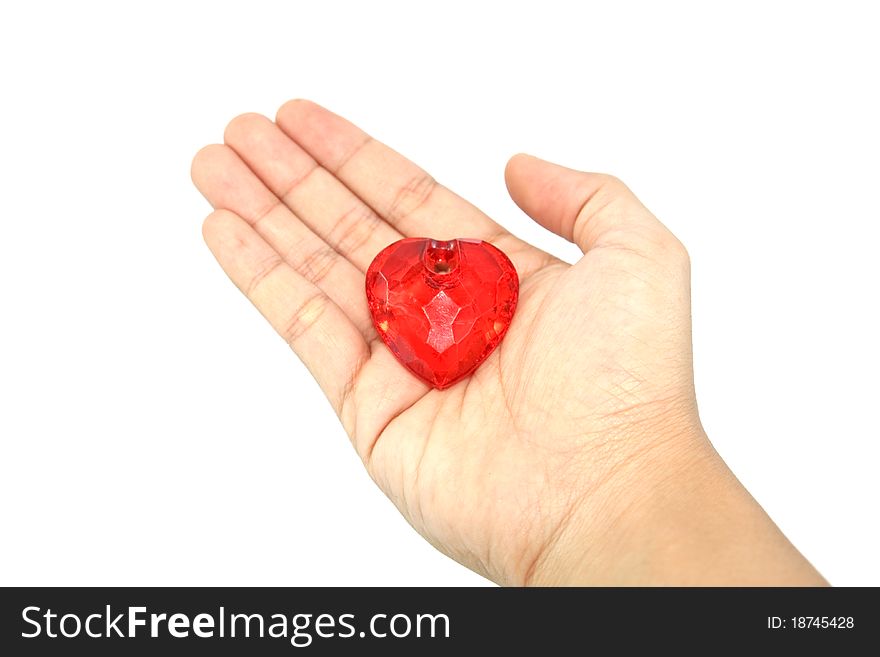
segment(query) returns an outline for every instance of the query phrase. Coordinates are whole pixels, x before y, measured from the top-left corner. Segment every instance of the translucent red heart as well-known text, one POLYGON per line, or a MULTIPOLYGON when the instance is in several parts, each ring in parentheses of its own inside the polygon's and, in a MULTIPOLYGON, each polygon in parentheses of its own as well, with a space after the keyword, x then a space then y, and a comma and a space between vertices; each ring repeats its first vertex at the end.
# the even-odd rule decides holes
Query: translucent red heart
POLYGON ((426 238, 407 238, 391 244, 379 253, 369 267, 366 276, 366 294, 374 325, 380 337, 400 362, 419 378, 436 388, 444 389, 473 373, 500 343, 510 324, 517 304, 519 283, 515 269, 505 254, 491 244, 480 240, 462 239, 439 241, 426 238))

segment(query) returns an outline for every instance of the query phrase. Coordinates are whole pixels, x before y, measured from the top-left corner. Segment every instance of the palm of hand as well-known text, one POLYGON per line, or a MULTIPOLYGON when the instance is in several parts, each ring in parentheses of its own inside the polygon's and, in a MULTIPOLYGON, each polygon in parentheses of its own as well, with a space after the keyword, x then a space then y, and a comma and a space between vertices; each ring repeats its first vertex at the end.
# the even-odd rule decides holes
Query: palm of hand
POLYGON ((512 237, 473 207, 436 184, 419 169, 335 115, 301 100, 282 107, 276 124, 251 114, 230 123, 225 145, 204 148, 193 163, 193 180, 217 210, 205 223, 205 238, 228 273, 301 356, 329 397, 373 478, 420 533, 444 552, 498 582, 529 582, 575 518, 599 526, 599 509, 610 509, 613 489, 668 436, 698 422, 692 390, 687 260, 679 244, 616 180, 562 169, 530 158, 515 158, 507 174, 513 199, 545 226, 577 241, 588 253, 572 267, 512 237), (401 367, 371 329, 362 290, 364 268, 381 248, 401 236, 481 237, 507 251, 521 276, 519 310, 503 342, 475 374, 445 391, 430 390, 401 367))

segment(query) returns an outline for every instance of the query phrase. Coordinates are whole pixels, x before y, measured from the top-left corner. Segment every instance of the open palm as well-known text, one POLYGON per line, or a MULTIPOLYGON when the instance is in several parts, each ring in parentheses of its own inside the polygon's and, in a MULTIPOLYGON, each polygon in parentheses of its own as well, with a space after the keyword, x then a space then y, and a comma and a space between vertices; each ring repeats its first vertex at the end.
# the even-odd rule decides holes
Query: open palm
MULTIPOLYGON (((569 535, 601 534, 638 498, 633 491, 659 454, 689 455, 702 441, 692 387, 687 254, 676 239, 618 181, 607 176, 577 172, 527 156, 517 156, 507 165, 507 183, 514 200, 540 224, 576 242, 586 254, 572 266, 518 239, 407 160, 333 113, 307 101, 290 101, 279 110, 275 122, 253 113, 236 118, 227 127, 224 145, 206 146, 193 162, 193 180, 215 209, 203 226, 206 241, 227 273, 303 360, 329 398, 372 477, 418 531, 442 551, 498 582, 517 584, 546 580, 555 560, 571 552, 569 535), (502 344, 473 375, 443 391, 430 389, 396 361, 371 326, 364 290, 364 271, 381 248, 405 236, 484 239, 506 251, 522 281, 518 311, 502 344)), ((608 548, 595 541, 597 553, 608 548)))

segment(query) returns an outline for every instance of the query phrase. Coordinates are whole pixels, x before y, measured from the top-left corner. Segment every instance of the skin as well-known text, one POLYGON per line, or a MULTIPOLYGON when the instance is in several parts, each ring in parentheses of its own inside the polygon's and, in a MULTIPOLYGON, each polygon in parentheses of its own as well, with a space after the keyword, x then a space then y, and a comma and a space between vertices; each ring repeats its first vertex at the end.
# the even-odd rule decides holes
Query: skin
POLYGON ((225 271, 304 362, 332 404, 370 475, 417 531, 442 552, 503 585, 623 584, 628 585, 821 585, 825 583, 730 472, 710 444, 699 420, 693 384, 688 256, 683 246, 616 177, 571 170, 524 154, 511 158, 504 173, 508 190, 519 207, 542 226, 576 243, 585 255, 572 266, 520 240, 409 161, 342 118, 313 103, 297 99, 282 106, 274 120, 248 113, 230 121, 221 144, 205 146, 192 161, 192 180, 214 208, 203 225, 204 239, 225 271), (363 289, 365 268, 384 246, 405 236, 484 238, 506 252, 522 280, 518 311, 505 339, 475 374, 444 391, 432 390, 399 365, 372 328, 363 289))

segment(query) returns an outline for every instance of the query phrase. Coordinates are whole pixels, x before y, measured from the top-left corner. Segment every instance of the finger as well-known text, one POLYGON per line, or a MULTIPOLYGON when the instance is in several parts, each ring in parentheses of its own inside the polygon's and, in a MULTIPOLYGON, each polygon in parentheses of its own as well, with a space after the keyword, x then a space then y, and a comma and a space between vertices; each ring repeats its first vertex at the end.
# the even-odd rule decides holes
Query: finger
POLYGON ((519 154, 510 159, 505 171, 505 178, 511 198, 527 214, 544 227, 577 244, 584 252, 600 246, 620 246, 631 249, 652 247, 672 237, 668 230, 650 213, 622 182, 608 175, 576 171, 529 155, 519 154))
POLYGON ((306 226, 269 190, 228 146, 212 145, 202 149, 193 160, 192 175, 195 184, 215 209, 226 209, 245 219, 280 256, 310 282, 324 290, 334 303, 344 310, 365 337, 369 338, 373 332, 363 288, 363 275, 353 264, 339 254, 306 226))
POLYGON ((317 381, 348 429, 353 417, 353 409, 346 406, 346 399, 352 387, 352 382, 361 365, 369 356, 369 349, 360 332, 341 309, 321 290, 298 273, 242 218, 228 210, 216 210, 205 220, 203 232, 207 244, 226 273, 298 355, 317 381))
POLYGON ((361 272, 365 272, 375 255, 388 244, 401 239, 403 235, 383 220, 368 206, 293 141, 274 123, 265 117, 257 114, 245 114, 236 118, 228 125, 223 139, 244 161, 273 193, 289 207, 292 212, 341 255, 351 261, 361 272))
POLYGON ((312 102, 296 99, 287 103, 278 110, 276 122, 293 140, 389 223, 404 235, 450 239, 460 237, 480 238, 494 244, 506 252, 523 276, 531 269, 547 262, 545 255, 513 236, 471 204, 439 184, 423 170, 393 150, 372 138, 348 121, 312 102))

